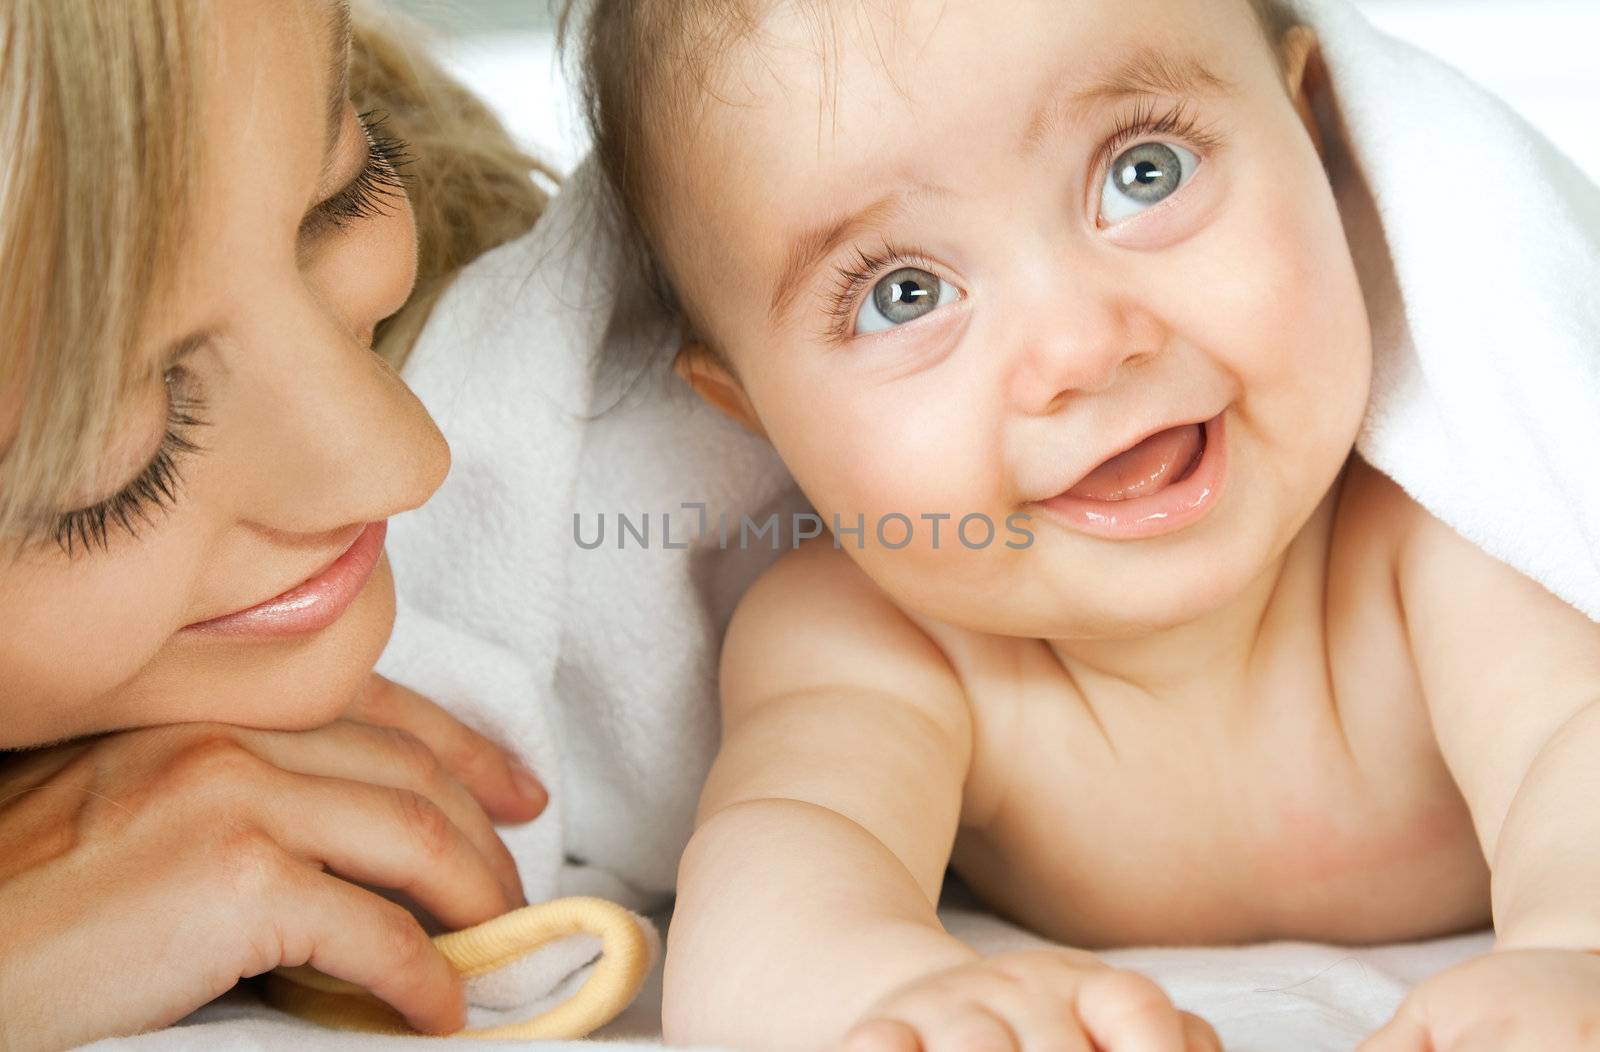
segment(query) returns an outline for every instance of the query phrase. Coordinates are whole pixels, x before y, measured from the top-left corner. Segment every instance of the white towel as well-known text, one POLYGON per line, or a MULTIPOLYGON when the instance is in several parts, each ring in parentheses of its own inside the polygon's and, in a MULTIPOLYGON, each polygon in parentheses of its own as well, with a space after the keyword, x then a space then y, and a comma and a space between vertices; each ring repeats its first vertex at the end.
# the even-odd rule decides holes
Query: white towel
MULTIPOLYGON (((450 706, 476 727, 522 752, 551 788, 552 806, 535 824, 503 829, 532 900, 583 891, 645 908, 667 896, 716 740, 714 667, 721 633, 740 592, 776 553, 757 545, 737 551, 738 516, 792 515, 806 507, 769 448, 704 406, 667 370, 674 335, 626 275, 617 246, 594 234, 597 172, 580 167, 536 231, 471 265, 440 305, 405 373, 450 438, 455 460, 449 481, 426 509, 396 521, 389 542, 402 598, 396 635, 379 668, 450 706), (723 552, 715 529, 683 551, 663 548, 661 513, 672 512, 672 542, 686 538, 690 501, 731 517, 736 544, 723 552), (651 515, 650 549, 617 550, 616 514, 651 515), (612 373, 595 379, 599 360, 642 363, 637 384, 622 398, 612 373), (597 514, 607 517, 606 544, 590 552, 574 542, 574 512, 592 540, 597 514)), ((1600 321, 1600 191, 1520 116, 1442 62, 1378 31, 1346 0, 1292 0, 1322 38, 1337 105, 1320 114, 1330 147, 1329 166, 1371 312, 1376 350, 1373 400, 1357 449, 1440 519, 1597 620, 1600 613, 1600 321)), ((1271 1003, 1191 981, 1185 1008, 1227 1007, 1230 1029, 1253 1047, 1339 1048, 1350 1027, 1372 1025, 1420 975, 1405 971, 1351 1015, 1315 998, 1273 1044, 1281 1005, 1309 995, 1289 981, 1271 1003), (1313 1039, 1304 1027, 1324 1015, 1344 1029, 1313 1039)), ((1157 977, 1243 974, 1270 960, 1275 983, 1304 961, 1308 983, 1339 950, 1216 951, 1223 967, 1207 971, 1203 950, 1150 964, 1157 977)), ((207 1024, 206 1048, 303 1045, 304 1023, 207 1024)), ((1435 962, 1459 956, 1459 944, 1442 944, 1435 962)), ((229 1005, 228 1020, 263 1015, 229 1005)), ((330 1034, 318 1046, 346 1047, 330 1034)))
POLYGON ((1480 548, 1538 582, 1594 620, 1600 620, 1600 359, 1600 192, 1578 167, 1507 105, 1428 53, 1380 33, 1345 0, 1296 0, 1293 5, 1321 36, 1344 129, 1332 125, 1330 168, 1369 308, 1375 339, 1373 395, 1356 447, 1366 460, 1398 482, 1417 502, 1480 548))

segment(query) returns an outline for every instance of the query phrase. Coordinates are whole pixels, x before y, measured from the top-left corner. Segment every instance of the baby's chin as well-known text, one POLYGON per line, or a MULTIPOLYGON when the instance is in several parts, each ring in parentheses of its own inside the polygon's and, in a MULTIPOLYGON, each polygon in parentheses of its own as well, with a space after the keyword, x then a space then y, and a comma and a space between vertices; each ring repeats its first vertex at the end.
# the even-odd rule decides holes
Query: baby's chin
POLYGON ((1018 595, 986 602, 932 600, 919 603, 920 613, 951 625, 983 634, 1033 639, 1068 640, 1133 640, 1189 624, 1217 611, 1242 594, 1242 589, 1227 590, 1208 585, 1185 589, 1168 586, 1139 588, 1134 595, 1123 585, 1108 581, 1094 599, 1052 602, 1032 595, 1018 595))
POLYGON ((1269 589, 1284 548, 1297 531, 1285 524, 1281 530, 1259 520, 1248 526, 1232 526, 1191 544, 1155 549, 1142 542, 1114 542, 1059 537, 1040 529, 1034 550, 1014 551, 994 559, 973 558, 975 552, 940 569, 916 559, 918 565, 887 558, 864 568, 905 611, 972 632, 1007 637, 1064 640, 1113 640, 1138 638, 1197 621, 1244 597, 1251 590, 1269 589))

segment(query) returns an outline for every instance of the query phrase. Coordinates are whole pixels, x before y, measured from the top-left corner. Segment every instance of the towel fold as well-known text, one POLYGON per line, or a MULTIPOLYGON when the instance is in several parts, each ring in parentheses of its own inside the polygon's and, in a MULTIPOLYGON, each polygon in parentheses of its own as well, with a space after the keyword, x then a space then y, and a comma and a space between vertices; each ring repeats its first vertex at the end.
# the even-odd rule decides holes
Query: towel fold
POLYGON ((1427 510, 1492 556, 1525 574, 1594 620, 1600 620, 1600 475, 1592 460, 1600 448, 1600 189, 1567 157, 1507 105, 1440 60, 1378 31, 1346 0, 1296 0, 1292 6, 1319 33, 1332 78, 1336 109, 1319 113, 1330 149, 1329 166, 1366 297, 1375 339, 1373 393, 1356 449, 1427 510))

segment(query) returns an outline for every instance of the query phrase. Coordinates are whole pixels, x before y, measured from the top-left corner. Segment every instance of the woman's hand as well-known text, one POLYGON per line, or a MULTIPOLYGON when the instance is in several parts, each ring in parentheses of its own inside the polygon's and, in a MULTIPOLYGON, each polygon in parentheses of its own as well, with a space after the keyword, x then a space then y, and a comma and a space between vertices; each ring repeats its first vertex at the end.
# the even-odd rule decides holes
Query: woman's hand
POLYGON ((535 776, 494 743, 466 726, 456 717, 426 697, 375 674, 370 679, 367 691, 345 712, 346 719, 391 728, 408 733, 427 746, 449 774, 470 792, 492 819, 503 822, 528 822, 542 814, 548 799, 545 789, 535 776))
POLYGON ((490 821, 533 819, 546 803, 542 788, 521 797, 511 757, 425 699, 376 677, 370 691, 340 721, 309 731, 266 731, 203 723, 134 729, 0 759, 0 1050, 53 1049, 168 1025, 225 992, 240 979, 283 965, 306 964, 369 989, 424 1032, 449 1033, 465 1024, 465 1003, 459 979, 409 911, 352 881, 402 892, 451 928, 468 927, 525 904, 516 867, 490 821))

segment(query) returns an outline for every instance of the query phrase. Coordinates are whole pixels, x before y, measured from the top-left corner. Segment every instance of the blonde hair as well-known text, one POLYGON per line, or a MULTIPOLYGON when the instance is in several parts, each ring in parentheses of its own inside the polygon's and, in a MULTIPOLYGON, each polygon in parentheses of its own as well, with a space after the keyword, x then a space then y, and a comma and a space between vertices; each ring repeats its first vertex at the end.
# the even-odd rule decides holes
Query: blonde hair
MULTIPOLYGON (((189 0, 0 0, 0 321, 0 399, 17 396, 18 430, 0 462, 0 537, 12 537, 86 481, 105 449, 128 389, 158 365, 134 340, 186 229, 198 132, 198 65, 207 4, 189 0)), ((387 132, 409 142, 414 163, 404 172, 419 223, 419 285, 403 310, 380 326, 375 349, 398 368, 441 291, 465 262, 533 227, 547 203, 547 195, 530 177, 535 171, 555 183, 555 173, 518 149, 491 112, 422 50, 416 27, 364 4, 355 6, 350 89, 358 108, 388 114, 387 132)), ((346 0, 328 0, 331 14, 339 14, 346 0)))
POLYGON ((0 320, 0 396, 19 395, 19 429, 0 467, 0 533, 9 534, 19 521, 82 482, 93 456, 104 448, 117 407, 132 381, 151 367, 132 339, 157 289, 154 277, 183 234, 193 159, 195 10, 181 0, 0 0, 0 320))

